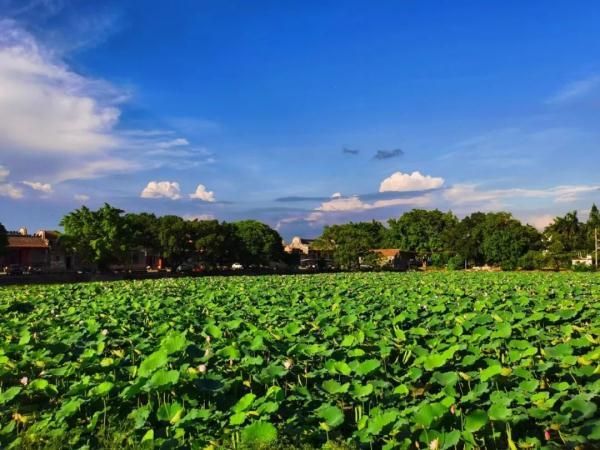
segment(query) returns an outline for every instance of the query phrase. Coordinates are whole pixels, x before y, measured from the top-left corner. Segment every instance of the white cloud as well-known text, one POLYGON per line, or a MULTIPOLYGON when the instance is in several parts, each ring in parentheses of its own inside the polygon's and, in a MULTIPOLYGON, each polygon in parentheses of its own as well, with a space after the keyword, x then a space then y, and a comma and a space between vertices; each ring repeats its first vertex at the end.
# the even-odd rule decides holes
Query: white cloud
POLYGON ((52 185, 48 183, 37 182, 29 181, 23 181, 22 183, 27 186, 34 190, 35 190, 46 193, 51 193, 52 191, 52 185))
POLYGON ((0 182, 6 180, 10 173, 9 169, 2 165, 0 165, 0 182))
POLYGON ((541 215, 531 216, 523 221, 533 226, 540 231, 543 230, 555 220, 555 216, 550 214, 543 214, 541 215))
POLYGON ((215 196, 213 191, 207 191, 205 186, 201 184, 199 184, 196 189, 194 193, 189 195, 190 198, 194 199, 198 199, 207 202, 215 202, 215 196))
POLYGON ((23 194, 22 189, 19 188, 10 183, 6 183, 4 184, 0 184, 0 196, 9 197, 14 199, 18 199, 23 197, 23 194))
POLYGON ((428 196, 424 196, 382 200, 378 200, 372 203, 363 202, 360 198, 356 196, 344 198, 336 198, 322 203, 316 210, 320 212, 337 212, 362 211, 395 206, 411 205, 412 206, 423 206, 429 203, 430 200, 428 196))
POLYGON ((188 140, 184 138, 178 138, 171 140, 157 143, 157 147, 161 149, 168 149, 174 147, 182 146, 186 146, 190 144, 188 140))
POLYGON ((193 220, 203 221, 214 220, 217 218, 213 215, 211 214, 198 214, 196 215, 192 214, 188 214, 182 217, 186 220, 194 221, 193 220))
POLYGON ((600 185, 572 185, 558 186, 545 189, 529 189, 519 188, 497 189, 485 189, 473 184, 458 184, 448 189, 443 193, 444 197, 455 205, 459 205, 490 202, 497 206, 501 206, 501 201, 508 199, 534 198, 543 199, 549 199, 559 203, 566 202, 572 202, 578 199, 581 195, 600 191, 600 185))
POLYGON ((173 200, 181 199, 181 192, 180 188, 179 183, 175 182, 165 181, 150 181, 141 193, 141 198, 169 198, 173 200))
POLYGON ((337 193, 332 194, 331 198, 341 198, 342 196, 343 195, 339 192, 335 192, 337 193))
POLYGON ((0 22, 0 114, 0 146, 30 152, 39 153, 80 155, 101 152, 114 147, 118 142, 110 132, 119 119, 120 111, 110 103, 116 99, 116 91, 108 84, 80 76, 59 61, 55 61, 40 48, 32 36, 17 28, 12 21, 4 20, 0 22))
POLYGON ((565 103, 582 98, 596 91, 597 88, 600 88, 600 75, 595 75, 590 77, 572 82, 567 84, 548 100, 547 101, 548 104, 556 104, 565 103))
POLYGON ((86 201, 90 199, 90 196, 83 194, 75 194, 74 197, 75 200, 80 201, 86 201))
POLYGON ((389 177, 383 180, 380 185, 379 192, 399 192, 420 191, 440 188, 444 183, 444 179, 439 177, 432 177, 428 175, 422 175, 419 171, 415 171, 410 174, 400 172, 396 172, 389 177))

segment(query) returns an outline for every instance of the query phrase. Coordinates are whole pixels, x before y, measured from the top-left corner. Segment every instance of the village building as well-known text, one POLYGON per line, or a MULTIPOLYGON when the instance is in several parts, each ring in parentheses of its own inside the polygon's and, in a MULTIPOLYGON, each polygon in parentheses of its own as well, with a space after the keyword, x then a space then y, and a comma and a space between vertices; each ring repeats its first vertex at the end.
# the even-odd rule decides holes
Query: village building
POLYGON ((8 244, 5 255, 0 258, 0 267, 4 268, 7 267, 17 265, 24 268, 41 269, 47 266, 49 262, 50 247, 48 240, 41 237, 28 234, 27 228, 22 228, 18 231, 11 231, 7 232, 8 244))
POLYGON ((377 262, 381 268, 385 267, 397 270, 406 270, 410 267, 418 264, 415 259, 416 254, 413 252, 407 252, 396 249, 373 249, 369 251, 379 256, 377 262))
POLYGON ((294 236, 289 244, 284 244, 284 251, 289 254, 298 256, 298 263, 301 268, 323 269, 331 266, 331 252, 315 249, 313 246, 314 239, 306 239, 296 236, 294 236))

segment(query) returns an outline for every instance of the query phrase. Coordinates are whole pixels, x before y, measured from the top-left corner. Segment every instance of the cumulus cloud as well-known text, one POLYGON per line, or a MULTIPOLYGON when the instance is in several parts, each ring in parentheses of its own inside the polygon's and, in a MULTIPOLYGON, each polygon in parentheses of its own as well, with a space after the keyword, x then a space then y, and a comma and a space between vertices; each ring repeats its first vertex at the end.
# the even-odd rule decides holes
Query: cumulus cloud
POLYGON ((52 191, 52 185, 48 183, 37 182, 29 181, 23 181, 22 184, 23 184, 31 188, 31 189, 39 191, 45 193, 51 193, 52 191))
POLYGON ((169 198, 173 200, 177 200, 181 198, 181 190, 178 182, 174 182, 166 181, 150 181, 141 193, 141 198, 169 198))
POLYGON ((384 160, 398 157, 403 155, 404 154, 403 150, 399 149, 394 149, 392 150, 378 150, 374 156, 374 159, 380 160, 384 160))
POLYGON ((398 192, 421 191, 440 188, 444 183, 444 179, 439 177, 434 177, 427 175, 422 175, 419 171, 415 171, 410 174, 400 172, 396 172, 389 177, 383 180, 380 185, 379 192, 398 192))
POLYGON ((200 183, 197 187, 195 192, 189 195, 191 199, 198 199, 207 202, 215 202, 215 196, 213 191, 207 191, 205 186, 201 184, 200 183))
POLYGON ((332 194, 331 198, 341 198, 342 196, 343 195, 339 192, 335 192, 337 193, 332 194))

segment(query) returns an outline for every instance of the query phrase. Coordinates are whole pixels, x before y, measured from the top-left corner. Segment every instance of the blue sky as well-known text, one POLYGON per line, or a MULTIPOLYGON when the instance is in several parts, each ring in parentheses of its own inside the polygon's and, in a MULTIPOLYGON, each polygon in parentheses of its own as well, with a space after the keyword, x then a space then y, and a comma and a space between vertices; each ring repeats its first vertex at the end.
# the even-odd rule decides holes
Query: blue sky
POLYGON ((591 204, 600 201, 600 30, 600 7, 596 1, 505 1, 501 2, 445 1, 342 2, 138 1, 0 0, 0 220, 8 227, 55 228, 63 214, 84 204, 94 208, 106 202, 127 210, 226 220, 256 218, 276 227, 284 237, 318 235, 323 225, 351 220, 386 220, 414 207, 449 209, 461 216, 476 210, 509 210, 522 220, 542 227, 554 216, 576 208, 584 218, 591 204))

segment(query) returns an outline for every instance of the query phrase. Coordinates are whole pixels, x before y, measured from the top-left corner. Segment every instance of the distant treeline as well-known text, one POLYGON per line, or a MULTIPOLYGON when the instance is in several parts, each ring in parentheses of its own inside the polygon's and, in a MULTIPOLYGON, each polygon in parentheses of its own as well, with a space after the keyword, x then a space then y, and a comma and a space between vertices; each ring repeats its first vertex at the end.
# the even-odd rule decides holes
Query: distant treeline
MULTIPOLYGON (((600 227, 600 211, 593 204, 587 222, 580 221, 575 210, 557 218, 541 232, 529 225, 525 225, 506 212, 483 213, 476 212, 460 220, 451 212, 415 209, 389 220, 386 227, 378 221, 340 224, 325 227, 321 236, 313 242, 313 248, 325 251, 331 258, 334 265, 342 269, 353 270, 378 258, 370 250, 378 248, 392 248, 414 253, 431 265, 456 269, 469 265, 493 265, 508 269, 560 268, 570 266, 572 257, 592 253, 594 249, 594 230, 600 227)), ((214 220, 188 220, 172 215, 158 217, 148 213, 129 213, 105 204, 95 212, 84 206, 64 216, 59 224, 65 229, 60 238, 61 247, 103 270, 111 264, 126 263, 132 250, 144 249, 165 259, 170 266, 174 267, 193 257, 201 261, 208 269, 237 262, 246 265, 267 265, 274 262, 293 264, 295 260, 283 251, 282 239, 278 232, 267 225, 254 220, 245 220, 231 223, 214 220)), ((0 255, 7 245, 6 231, 0 223, 0 255)))
POLYGON ((368 255, 368 249, 379 248, 394 248, 415 253, 432 265, 458 269, 467 266, 493 265, 509 270, 520 269, 558 268, 570 266, 573 257, 592 253, 594 249, 594 229, 600 227, 600 212, 594 204, 587 222, 580 222, 576 211, 570 212, 563 217, 558 217, 542 232, 529 225, 524 225, 507 212, 482 213, 476 212, 460 220, 451 212, 415 209, 405 213, 398 218, 389 219, 386 226, 377 221, 326 226, 321 236, 313 245, 332 251, 334 259, 339 265, 349 268, 358 267, 360 256, 368 255))

